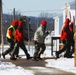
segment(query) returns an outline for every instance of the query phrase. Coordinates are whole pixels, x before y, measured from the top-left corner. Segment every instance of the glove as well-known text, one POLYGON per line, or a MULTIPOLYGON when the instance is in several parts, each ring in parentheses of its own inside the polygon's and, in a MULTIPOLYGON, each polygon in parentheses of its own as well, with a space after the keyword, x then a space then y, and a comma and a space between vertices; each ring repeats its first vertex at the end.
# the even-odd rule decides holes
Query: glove
POLYGON ((33 42, 36 44, 38 44, 38 42, 36 41, 33 42))
POLYGON ((24 38, 26 42, 27 41, 30 40, 26 37, 24 38))
POLYGON ((44 32, 47 34, 49 34, 49 31, 44 32))
POLYGON ((66 40, 62 40, 62 43, 65 44, 66 44, 66 40))

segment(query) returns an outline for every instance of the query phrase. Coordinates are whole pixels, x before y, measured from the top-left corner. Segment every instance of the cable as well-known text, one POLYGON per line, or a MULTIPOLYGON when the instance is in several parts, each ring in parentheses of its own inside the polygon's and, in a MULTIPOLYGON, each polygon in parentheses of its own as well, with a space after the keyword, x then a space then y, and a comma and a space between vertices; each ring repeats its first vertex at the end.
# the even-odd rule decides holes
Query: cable
POLYGON ((41 12, 52 11, 63 11, 59 9, 55 9, 53 10, 43 10, 31 11, 21 11, 24 12, 41 12))

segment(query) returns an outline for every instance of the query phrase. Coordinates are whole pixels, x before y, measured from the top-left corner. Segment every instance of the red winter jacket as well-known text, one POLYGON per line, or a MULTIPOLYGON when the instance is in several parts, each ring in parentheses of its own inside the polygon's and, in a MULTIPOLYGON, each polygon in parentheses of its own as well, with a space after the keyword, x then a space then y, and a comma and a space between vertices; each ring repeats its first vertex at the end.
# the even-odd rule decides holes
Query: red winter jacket
POLYGON ((64 28, 61 33, 60 40, 62 41, 63 40, 67 40, 69 37, 69 31, 65 32, 64 28))
POLYGON ((22 43, 24 40, 23 32, 22 27, 22 21, 20 21, 19 24, 18 29, 16 31, 14 38, 15 38, 17 42, 22 43))
POLYGON ((70 20, 67 18, 66 18, 63 29, 62 29, 60 38, 61 42, 63 40, 69 40, 70 32, 69 28, 69 24, 70 20))

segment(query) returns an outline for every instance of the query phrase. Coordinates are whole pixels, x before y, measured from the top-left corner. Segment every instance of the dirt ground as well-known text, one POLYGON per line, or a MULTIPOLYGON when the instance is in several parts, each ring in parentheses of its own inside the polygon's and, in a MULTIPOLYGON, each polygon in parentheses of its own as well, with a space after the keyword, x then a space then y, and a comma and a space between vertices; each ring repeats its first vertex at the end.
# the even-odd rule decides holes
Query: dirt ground
POLYGON ((32 59, 28 60, 27 60, 24 58, 18 59, 15 61, 13 61, 9 59, 4 59, 0 58, 0 61, 7 62, 11 62, 17 66, 20 66, 27 70, 29 70, 33 71, 35 75, 76 75, 76 74, 68 72, 62 71, 62 70, 51 67, 50 69, 50 67, 46 67, 45 64, 46 64, 45 60, 48 59, 53 59, 51 58, 43 58, 43 60, 37 61, 33 61, 32 59))

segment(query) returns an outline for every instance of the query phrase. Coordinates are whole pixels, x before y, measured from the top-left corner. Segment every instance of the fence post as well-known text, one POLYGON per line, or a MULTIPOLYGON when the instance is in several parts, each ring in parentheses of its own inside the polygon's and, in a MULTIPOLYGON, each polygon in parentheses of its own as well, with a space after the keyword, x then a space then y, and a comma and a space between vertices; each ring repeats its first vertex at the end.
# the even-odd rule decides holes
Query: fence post
POLYGON ((75 49, 74 56, 75 54, 74 61, 74 65, 76 68, 76 31, 74 34, 74 39, 75 43, 74 48, 75 49))
POLYGON ((75 50, 74 54, 75 58, 74 56, 74 65, 76 68, 76 0, 75 1, 75 25, 74 23, 75 27, 74 31, 75 29, 74 34, 74 42, 75 40, 74 48, 74 52, 75 50))

